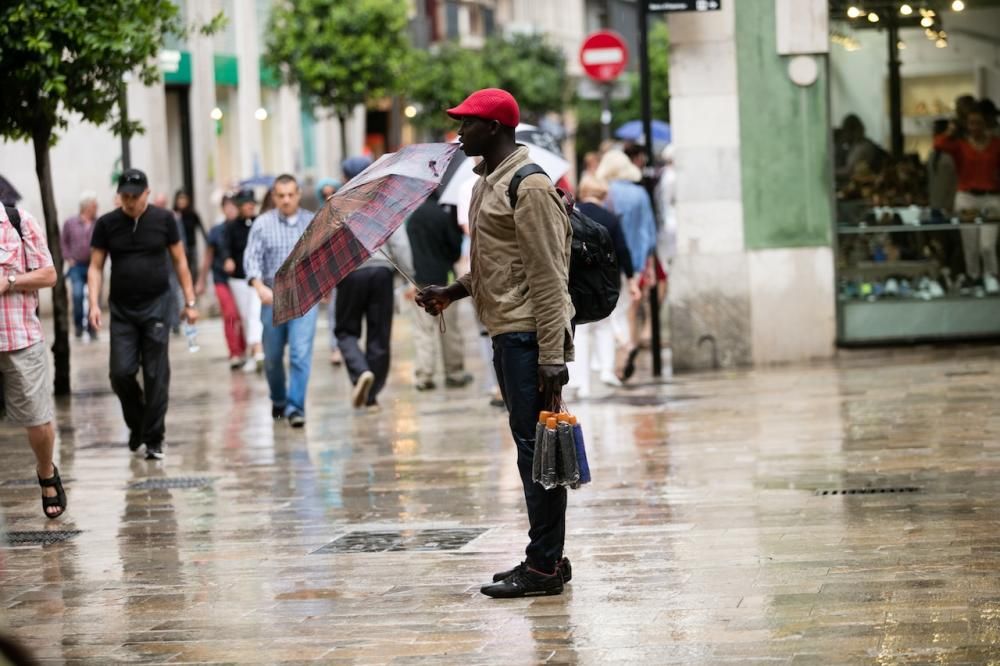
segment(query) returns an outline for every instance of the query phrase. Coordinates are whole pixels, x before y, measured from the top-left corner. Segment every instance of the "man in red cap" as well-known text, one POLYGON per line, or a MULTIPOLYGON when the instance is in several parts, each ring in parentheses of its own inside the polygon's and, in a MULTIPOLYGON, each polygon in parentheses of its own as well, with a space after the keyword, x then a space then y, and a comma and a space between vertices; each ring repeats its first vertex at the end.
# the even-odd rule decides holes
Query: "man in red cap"
POLYGON ((566 362, 573 359, 571 319, 574 313, 567 287, 572 230, 561 199, 550 180, 542 173, 524 177, 513 209, 505 193, 517 169, 531 163, 526 147, 515 142, 515 129, 520 118, 516 100, 503 89, 483 89, 472 94, 460 105, 447 111, 449 115, 462 122, 458 131, 462 149, 468 156, 483 156, 483 161, 474 169, 480 177, 473 192, 470 211, 471 235, 470 272, 447 287, 433 286, 422 290, 416 300, 428 313, 437 314, 455 301, 472 295, 479 316, 492 338, 496 374, 509 414, 509 422, 517 450, 517 462, 523 485, 530 527, 525 561, 512 569, 494 575, 492 584, 483 585, 481 592, 491 597, 504 598, 560 594, 571 573, 563 552, 567 495, 564 487, 547 490, 531 480, 535 428, 540 411, 552 408, 568 378, 566 362))

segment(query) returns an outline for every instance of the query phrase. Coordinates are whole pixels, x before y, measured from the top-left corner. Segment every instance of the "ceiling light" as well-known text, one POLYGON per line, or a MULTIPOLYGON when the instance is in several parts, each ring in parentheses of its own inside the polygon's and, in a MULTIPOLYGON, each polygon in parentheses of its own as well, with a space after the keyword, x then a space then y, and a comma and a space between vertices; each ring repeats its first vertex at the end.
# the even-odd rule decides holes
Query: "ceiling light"
POLYGON ((954 11, 959 12, 965 9, 965 3, 961 0, 954 0, 951 6, 954 11))
POLYGON ((266 109, 260 106, 254 113, 255 118, 260 121, 266 120, 268 117, 268 113, 266 109))
POLYGON ((922 27, 927 28, 931 28, 934 24, 934 19, 928 16, 924 16, 926 17, 922 18, 920 23, 922 27))
POLYGON ((900 8, 900 14, 904 16, 910 16, 913 12, 912 7, 908 4, 904 4, 900 8))
POLYGON ((847 16, 851 19, 858 18, 863 15, 863 11, 856 6, 850 6, 847 10, 847 16))
POLYGON ((948 44, 947 40, 943 38, 939 38, 935 43, 936 48, 945 48, 949 45, 948 44))
POLYGON ((216 107, 211 110, 210 114, 210 118, 217 121, 223 119, 223 111, 218 107, 216 107))
POLYGON ((903 40, 899 40, 897 43, 897 49, 902 50, 906 49, 906 44, 903 40))
POLYGON ((418 112, 416 107, 412 105, 408 105, 404 110, 404 115, 408 118, 414 118, 418 112))
POLYGON ((873 23, 877 23, 880 19, 879 15, 878 14, 874 12, 870 12, 867 17, 869 22, 873 23))

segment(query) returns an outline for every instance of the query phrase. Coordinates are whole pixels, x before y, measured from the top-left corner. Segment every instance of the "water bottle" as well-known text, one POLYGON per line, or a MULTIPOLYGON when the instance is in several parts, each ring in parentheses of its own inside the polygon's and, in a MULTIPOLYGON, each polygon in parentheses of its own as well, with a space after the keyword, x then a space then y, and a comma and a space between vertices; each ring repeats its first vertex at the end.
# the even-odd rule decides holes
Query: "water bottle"
POLYGON ((186 337, 189 352, 193 353, 199 351, 200 347, 197 341, 197 327, 193 324, 185 322, 184 327, 184 333, 186 337))

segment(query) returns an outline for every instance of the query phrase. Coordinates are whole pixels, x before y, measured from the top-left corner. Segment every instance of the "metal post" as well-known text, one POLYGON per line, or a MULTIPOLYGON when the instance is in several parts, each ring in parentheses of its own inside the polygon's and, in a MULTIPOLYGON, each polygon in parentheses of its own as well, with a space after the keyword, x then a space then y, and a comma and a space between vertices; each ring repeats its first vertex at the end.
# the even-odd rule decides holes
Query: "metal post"
POLYGON ((611 138, 611 123, 612 119, 611 106, 611 97, 612 83, 601 83, 602 95, 601 128, 601 136, 602 142, 607 141, 611 138))
POLYGON ((902 128, 901 93, 901 82, 899 52, 898 46, 899 38, 899 26, 897 17, 895 12, 889 11, 886 16, 888 39, 889 96, 891 131, 891 151, 894 158, 901 158, 904 151, 902 128))
MULTIPOLYGON (((639 54, 642 122, 647 160, 647 171, 652 169, 654 161, 653 155, 650 69, 648 41, 648 0, 641 0, 639 4, 639 54)), ((652 369, 654 378, 662 376, 661 339, 658 293, 658 278, 654 269, 652 289, 649 302, 651 325, 652 369)), ((653 194, 653 179, 644 173, 643 181, 652 202, 653 194)))
POLYGON ((122 80, 120 87, 118 103, 122 122, 120 140, 121 138, 122 164, 122 170, 131 168, 130 149, 129 143, 128 124, 127 82, 122 80))

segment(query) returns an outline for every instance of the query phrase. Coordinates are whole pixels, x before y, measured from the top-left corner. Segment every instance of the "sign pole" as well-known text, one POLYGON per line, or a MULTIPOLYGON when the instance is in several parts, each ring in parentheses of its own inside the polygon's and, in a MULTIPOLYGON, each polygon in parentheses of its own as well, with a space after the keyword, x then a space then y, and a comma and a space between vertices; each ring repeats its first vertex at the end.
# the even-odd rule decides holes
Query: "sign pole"
POLYGON ((602 93, 601 130, 602 143, 611 139, 611 124, 612 120, 611 103, 611 99, 612 83, 606 83, 601 85, 602 93))
MULTIPOLYGON (((648 25, 649 3, 643 0, 640 4, 639 19, 639 48, 641 111, 647 161, 643 180, 652 204, 654 184, 653 178, 647 175, 653 171, 654 158, 653 154, 650 67, 648 41, 648 25)), ((661 333, 660 326, 659 281, 657 273, 654 267, 652 287, 649 296, 649 303, 651 331, 652 370, 654 377, 662 377, 661 333)))

